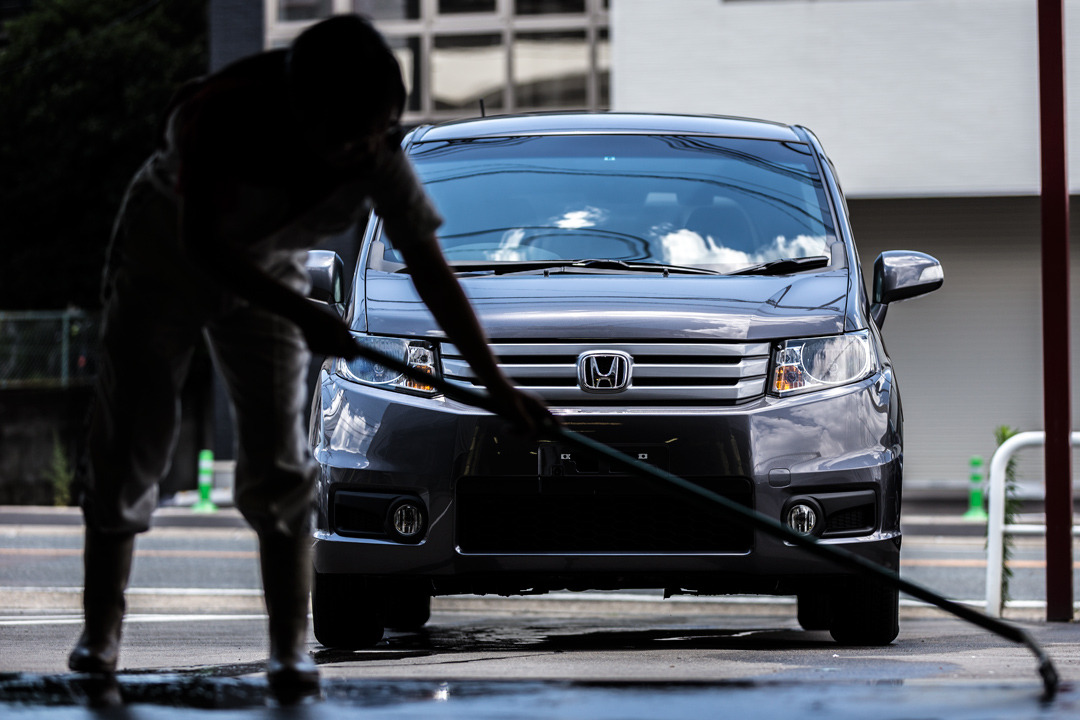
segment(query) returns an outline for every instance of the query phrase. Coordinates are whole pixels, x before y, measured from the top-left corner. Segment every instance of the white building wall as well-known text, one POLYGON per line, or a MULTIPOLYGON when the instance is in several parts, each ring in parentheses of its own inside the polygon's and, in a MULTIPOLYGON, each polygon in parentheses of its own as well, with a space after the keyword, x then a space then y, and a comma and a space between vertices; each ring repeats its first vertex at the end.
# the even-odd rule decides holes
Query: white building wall
MULTIPOLYGON (((853 197, 935 196, 1038 193, 1037 0, 619 0, 612 4, 613 68, 612 109, 624 111, 689 112, 757 117, 808 126, 818 135, 837 166, 846 192, 853 197)), ((1070 93, 1071 178, 1075 192, 1080 186, 1080 91, 1070 93)), ((1067 35, 1074 49, 1080 41, 1080 0, 1066 0, 1067 35)), ((1080 89, 1080 53, 1072 51, 1067 73, 1072 88, 1080 89)))
MULTIPOLYGON (((895 367, 905 411, 905 475, 909 485, 963 488, 967 483, 969 457, 980 454, 988 463, 995 448, 994 429, 1002 424, 1023 430, 1042 430, 1042 339, 1039 240, 1039 199, 1034 197, 859 200, 849 203, 866 285, 870 286, 874 258, 882 251, 903 248, 931 253, 941 261, 946 275, 943 287, 931 295, 890 306, 882 333, 895 367)), ((1080 427, 1080 381, 1080 307, 1074 299, 1071 307, 1073 427, 1080 427)), ((1042 449, 1034 449, 1018 454, 1020 477, 1035 482, 1043 477, 1042 449)), ((1074 479, 1080 480, 1080 452, 1074 452, 1074 479)), ((1070 273, 1080 278, 1080 258, 1074 255, 1070 273)), ((1080 217, 1080 203, 1073 201, 1072 217, 1080 217)), ((1072 243, 1080 241, 1079 226, 1072 232, 1072 243)), ((1070 372, 1063 362, 1060 373, 1070 372)))

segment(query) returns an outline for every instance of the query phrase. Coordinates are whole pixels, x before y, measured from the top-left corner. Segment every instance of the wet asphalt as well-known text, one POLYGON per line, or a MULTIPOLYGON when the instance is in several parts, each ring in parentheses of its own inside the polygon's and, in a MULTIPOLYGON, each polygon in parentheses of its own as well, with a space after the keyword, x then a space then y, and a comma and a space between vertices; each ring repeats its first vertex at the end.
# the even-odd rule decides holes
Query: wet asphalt
MULTIPOLYGON (((900 638, 887 648, 842 647, 822 632, 802 632, 788 610, 762 614, 759 608, 653 609, 622 601, 592 603, 587 611, 578 607, 518 610, 510 599, 467 611, 439 610, 421 633, 390 633, 379 647, 363 651, 327 650, 311 640, 310 649, 325 678, 322 700, 290 708, 274 707, 262 672, 266 642, 264 619, 209 620, 197 625, 175 623, 165 639, 150 630, 165 623, 127 623, 121 667, 114 687, 90 676, 59 672, 0 673, 0 718, 283 718, 393 717, 478 718, 679 718, 692 716, 858 718, 909 720, 916 718, 1080 718, 1080 626, 1020 621, 1049 650, 1065 682, 1054 699, 1044 700, 1033 657, 1025 649, 953 619, 908 608, 903 615, 900 638), (188 654, 182 639, 199 636, 208 653, 188 654), (241 662, 229 662, 225 647, 240 655, 241 662), (110 699, 123 707, 94 708, 110 699), (194 657, 215 661, 182 665, 194 657)), ((1 642, 5 656, 19 645, 39 643, 61 658, 77 633, 79 624, 24 626, 21 643, 1 642)), ((2 666, 19 666, 9 655, 2 666)))
MULTIPOLYGON (((654 597, 602 597, 441 599, 429 625, 417 633, 390 633, 376 649, 353 652, 324 649, 310 637, 310 649, 324 674, 322 699, 293 707, 277 707, 268 692, 263 671, 267 638, 258 596, 153 597, 156 604, 128 617, 119 673, 114 683, 63 671, 63 659, 79 631, 80 619, 63 593, 49 608, 0 609, 0 718, 292 718, 318 720, 343 717, 524 718, 679 718, 691 716, 911 719, 918 718, 1080 718, 1080 625, 1039 622, 1039 612, 1012 615, 1048 649, 1064 681, 1056 698, 1045 700, 1032 655, 1021 647, 935 611, 908 605, 902 609, 901 636, 887 648, 840 647, 824 632, 802 632, 794 618, 794 605, 663 601, 654 597)), ((0 561, 0 585, 58 583, 70 561, 66 541, 50 547, 36 539, 0 561)), ((248 537, 190 532, 190 547, 238 566, 251 564, 248 537)), ((159 545, 147 544, 148 558, 162 561, 161 588, 186 562, 165 532, 159 545)), ((230 568, 231 581, 210 589, 222 593, 250 586, 253 581, 230 568)), ((157 585, 152 573, 142 585, 157 585)))

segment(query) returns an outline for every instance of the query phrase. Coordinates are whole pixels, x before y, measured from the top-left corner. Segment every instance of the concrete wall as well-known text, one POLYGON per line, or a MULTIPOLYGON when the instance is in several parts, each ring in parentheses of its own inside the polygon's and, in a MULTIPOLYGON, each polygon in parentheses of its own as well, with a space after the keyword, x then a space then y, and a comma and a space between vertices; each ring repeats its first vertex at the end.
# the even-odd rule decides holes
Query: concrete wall
MULTIPOLYGON (((0 505, 52 505, 54 500, 53 488, 49 479, 54 456, 54 444, 58 444, 67 461, 69 469, 74 471, 83 452, 93 394, 90 385, 68 389, 0 390, 0 505)), ((209 445, 211 431, 209 385, 211 369, 208 355, 197 353, 182 392, 182 411, 179 432, 170 470, 160 484, 162 497, 168 497, 179 491, 197 488, 198 478, 198 452, 209 445)))
MULTIPOLYGON (((1035 0, 619 0, 612 5, 613 109, 739 115, 806 125, 817 133, 837 166, 846 192, 853 197, 1030 194, 1038 193, 1037 25, 1035 0)), ((1074 191, 1080 187, 1080 51, 1080 0, 1066 0, 1069 52, 1071 176, 1074 191)))

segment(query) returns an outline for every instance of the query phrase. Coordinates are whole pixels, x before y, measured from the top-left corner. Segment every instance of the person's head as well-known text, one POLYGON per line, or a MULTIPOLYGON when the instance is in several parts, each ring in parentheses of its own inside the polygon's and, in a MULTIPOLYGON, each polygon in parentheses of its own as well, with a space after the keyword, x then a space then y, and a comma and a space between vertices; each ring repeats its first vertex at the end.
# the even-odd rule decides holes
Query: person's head
POLYGON ((399 121, 405 101, 405 90, 397 60, 384 39, 368 20, 356 15, 340 15, 310 26, 294 40, 287 54, 287 84, 293 112, 302 124, 309 143, 318 152, 332 162, 346 162, 372 150, 399 121))

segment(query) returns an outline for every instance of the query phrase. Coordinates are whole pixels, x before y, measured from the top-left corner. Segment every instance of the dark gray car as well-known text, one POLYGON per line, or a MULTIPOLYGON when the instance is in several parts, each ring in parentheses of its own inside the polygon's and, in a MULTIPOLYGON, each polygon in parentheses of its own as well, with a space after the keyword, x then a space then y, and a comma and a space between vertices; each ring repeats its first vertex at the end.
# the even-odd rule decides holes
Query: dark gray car
MULTIPOLYGON (((733 118, 618 114, 558 114, 480 119, 417 129, 405 141, 406 150, 445 219, 439 241, 476 309, 505 373, 548 403, 566 426, 891 568, 899 568, 903 441, 900 397, 879 330, 889 304, 941 286, 942 268, 932 257, 913 252, 884 253, 875 264, 873 297, 865 291, 841 189, 817 140, 806 128, 733 118)), ((364 360, 328 359, 322 366, 312 414, 311 441, 322 472, 318 495, 313 604, 316 637, 326 646, 359 647, 377 642, 385 627, 418 628, 428 619, 431 596, 460 593, 515 595, 554 591, 661 588, 670 595, 746 593, 798 596, 800 624, 809 629, 827 629, 842 643, 887 644, 897 635, 897 593, 845 574, 794 547, 721 518, 714 511, 554 443, 534 443, 512 435, 502 421, 364 360)), ((473 374, 418 298, 400 257, 374 217, 367 227, 345 316, 359 340, 461 385, 471 386, 473 374)), ((338 264, 323 256, 314 283, 333 302, 338 264)))

